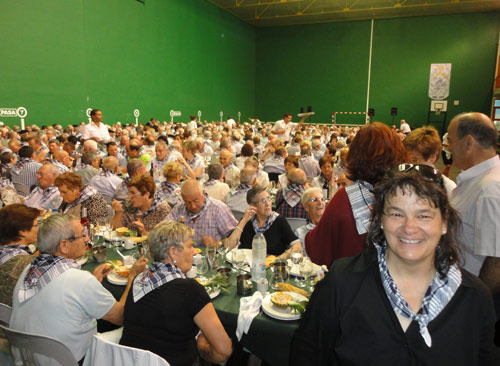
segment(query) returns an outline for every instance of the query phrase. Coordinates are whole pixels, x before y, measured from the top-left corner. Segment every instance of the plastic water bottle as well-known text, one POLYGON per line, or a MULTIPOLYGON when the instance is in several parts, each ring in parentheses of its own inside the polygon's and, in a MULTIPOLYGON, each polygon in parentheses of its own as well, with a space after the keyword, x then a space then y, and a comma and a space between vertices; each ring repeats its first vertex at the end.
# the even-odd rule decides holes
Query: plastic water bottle
POLYGON ((266 240, 262 232, 258 230, 253 239, 252 244, 252 269, 251 273, 253 281, 257 281, 260 279, 266 278, 266 264, 267 244, 266 240))

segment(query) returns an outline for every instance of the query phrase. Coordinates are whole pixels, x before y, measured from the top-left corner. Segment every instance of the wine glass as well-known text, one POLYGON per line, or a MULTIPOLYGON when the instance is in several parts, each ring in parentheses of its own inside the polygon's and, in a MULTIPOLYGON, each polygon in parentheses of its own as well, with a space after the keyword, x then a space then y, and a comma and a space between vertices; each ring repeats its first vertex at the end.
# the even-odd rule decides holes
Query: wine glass
POLYGON ((217 251, 215 246, 207 246, 206 251, 206 257, 210 267, 209 272, 210 270, 210 275, 212 274, 214 266, 215 266, 216 262, 217 251))
POLYGON ((299 268, 300 274, 303 279, 299 284, 300 287, 307 287, 307 284, 309 279, 313 273, 313 265, 311 261, 307 256, 306 258, 302 259, 304 260, 300 263, 299 268))
POLYGON ((233 252, 233 264, 236 269, 238 272, 242 272, 245 262, 245 253, 243 250, 239 249, 235 249, 233 252))
POLYGON ((219 257, 221 257, 220 265, 223 265, 225 258, 225 254, 226 256, 227 249, 224 245, 222 241, 217 241, 216 245, 217 249, 217 254, 218 252, 219 257))
POLYGON ((279 289, 278 283, 283 283, 285 282, 283 276, 283 274, 279 271, 275 271, 271 276, 270 280, 270 284, 271 288, 275 291, 278 291, 279 289))
POLYGON ((197 271, 197 276, 200 280, 205 281, 208 279, 204 276, 208 273, 209 269, 209 265, 208 265, 206 257, 202 257, 201 261, 200 263, 196 265, 197 271))

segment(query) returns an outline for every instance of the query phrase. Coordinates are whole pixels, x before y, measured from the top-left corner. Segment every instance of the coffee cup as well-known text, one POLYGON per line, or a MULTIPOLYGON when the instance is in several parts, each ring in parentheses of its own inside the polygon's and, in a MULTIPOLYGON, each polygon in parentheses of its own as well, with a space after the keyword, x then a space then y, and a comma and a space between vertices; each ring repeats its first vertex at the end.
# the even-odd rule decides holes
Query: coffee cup
POLYGON ((133 249, 135 246, 135 242, 131 241, 133 240, 126 239, 124 242, 124 248, 127 250, 133 249))

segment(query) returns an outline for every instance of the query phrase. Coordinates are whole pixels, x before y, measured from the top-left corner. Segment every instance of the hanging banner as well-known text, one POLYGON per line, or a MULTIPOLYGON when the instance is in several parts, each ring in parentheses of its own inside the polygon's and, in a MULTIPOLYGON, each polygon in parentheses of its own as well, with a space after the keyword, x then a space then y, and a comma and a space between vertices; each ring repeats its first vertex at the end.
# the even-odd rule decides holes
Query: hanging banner
POLYGON ((441 100, 445 99, 449 96, 449 92, 451 72, 452 63, 446 64, 431 64, 430 73, 429 90, 428 94, 430 99, 437 100, 441 100))

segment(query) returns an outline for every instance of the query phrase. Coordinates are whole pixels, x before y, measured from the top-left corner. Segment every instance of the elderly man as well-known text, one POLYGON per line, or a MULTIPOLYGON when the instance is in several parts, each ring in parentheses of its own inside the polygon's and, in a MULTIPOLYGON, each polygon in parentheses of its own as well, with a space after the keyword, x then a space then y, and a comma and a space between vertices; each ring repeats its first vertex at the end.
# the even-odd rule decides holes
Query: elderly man
POLYGON ((208 195, 213 198, 225 202, 228 194, 230 190, 229 186, 223 182, 224 178, 224 169, 220 163, 212 163, 208 168, 208 173, 209 179, 204 185, 205 190, 208 195))
POLYGON ((72 171, 71 167, 73 162, 72 158, 69 155, 65 150, 57 150, 54 154, 52 159, 49 159, 49 162, 57 167, 59 171, 59 174, 72 171))
POLYGON ((168 153, 168 146, 163 142, 158 142, 155 147, 156 156, 152 159, 151 160, 151 169, 156 170, 161 173, 166 163, 168 163, 167 157, 168 153))
POLYGON ((306 174, 307 179, 310 183, 316 176, 318 176, 321 172, 319 164, 312 155, 311 144, 309 141, 303 141, 300 145, 300 150, 301 156, 298 161, 300 170, 301 168, 306 174))
POLYGON ((303 169, 295 168, 289 170, 287 173, 288 185, 276 193, 276 211, 284 217, 297 218, 307 218, 307 214, 301 202, 302 193, 306 190, 307 180, 306 175, 303 169))
POLYGON ((100 283, 111 268, 108 264, 99 265, 92 273, 80 270, 80 265, 76 264, 76 259, 85 255, 88 238, 80 222, 65 214, 58 214, 47 218, 38 228, 37 244, 41 254, 33 260, 20 276, 13 293, 13 308, 9 326, 13 329, 47 336, 57 339, 69 348, 76 360, 82 360, 96 333, 96 320, 100 318, 122 326, 124 305, 133 279, 136 275, 144 270, 147 260, 140 258, 134 265, 130 271, 126 288, 119 302, 100 283))
POLYGON ((20 160, 11 168, 11 179, 12 183, 16 184, 20 184, 28 188, 30 188, 37 184, 37 173, 39 169, 42 165, 34 160, 34 149, 29 146, 23 146, 19 151, 20 160))
POLYGON ((100 155, 96 152, 89 151, 85 151, 81 158, 81 163, 82 168, 74 172, 79 175, 80 175, 82 179, 82 183, 86 186, 89 182, 92 177, 99 174, 100 162, 100 155))
POLYGON ((99 109, 93 109, 90 114, 92 121, 87 125, 83 128, 82 132, 81 139, 86 140, 91 139, 97 142, 105 143, 111 140, 108 129, 108 126, 102 123, 103 118, 102 113, 99 109))
POLYGON ((48 151, 47 147, 43 144, 42 140, 39 136, 33 135, 31 135, 28 139, 28 144, 34 149, 35 153, 35 160, 41 163, 46 159, 48 152, 48 151))
MULTIPOLYGON (((277 176, 286 172, 284 161, 287 156, 287 152, 286 148, 282 147, 278 147, 274 152, 274 154, 270 157, 264 161, 264 165, 263 170, 268 173, 277 177, 277 176)), ((271 178, 271 180, 276 180, 271 178)))
POLYGON ((92 177, 89 182, 89 185, 97 189, 98 192, 101 193, 107 202, 111 202, 111 200, 118 186, 122 183, 122 179, 117 176, 117 172, 119 171, 119 166, 118 161, 114 156, 104 158, 101 171, 99 174, 92 177))
POLYGON ((17 139, 11 139, 8 144, 8 147, 13 153, 18 154, 21 147, 21 142, 17 139))
POLYGON ((318 188, 309 188, 302 194, 301 201, 302 205, 306 211, 310 222, 296 229, 295 233, 300 240, 305 251, 305 237, 307 233, 313 229, 319 222, 324 212, 326 207, 325 200, 323 196, 322 190, 318 188))
POLYGON ((223 202, 211 198, 206 195, 201 183, 193 179, 189 179, 184 182, 181 188, 182 203, 177 204, 170 214, 166 218, 166 220, 184 221, 184 224, 194 229, 195 233, 193 238, 198 246, 209 243, 213 240, 219 240, 228 237, 238 223, 227 206, 223 202))
POLYGON ((59 191, 54 185, 54 182, 59 172, 58 168, 52 164, 45 164, 39 168, 37 175, 38 184, 25 199, 25 205, 34 208, 41 208, 48 211, 59 208, 59 206, 62 201, 59 191))
POLYGON ((119 184, 114 193, 113 198, 119 201, 126 201, 128 198, 128 190, 127 183, 133 178, 141 174, 145 174, 146 170, 143 161, 137 159, 133 159, 128 162, 127 166, 127 170, 128 176, 123 182, 119 184))
POLYGON ((143 151, 143 150, 140 143, 138 139, 132 139, 128 145, 127 146, 126 150, 128 158, 128 160, 136 159, 140 159, 146 166, 146 170, 150 170, 150 166, 151 156, 143 151))
POLYGON ((226 199, 226 203, 233 213, 236 212, 242 214, 250 207, 246 200, 247 192, 256 184, 257 178, 257 170, 252 167, 245 167, 240 174, 240 184, 235 188, 230 191, 226 199))
POLYGON ((226 149, 220 151, 219 160, 220 164, 224 167, 224 171, 225 181, 230 187, 236 187, 239 183, 239 179, 240 171, 232 162, 232 153, 226 149))
POLYGON ((465 251, 465 269, 480 277, 494 294, 500 295, 500 227, 497 222, 500 215, 500 160, 496 152, 498 135, 495 125, 486 115, 479 113, 464 113, 456 116, 451 122, 448 129, 448 136, 449 148, 453 157, 453 164, 463 170, 457 177, 457 186, 452 193, 451 204, 460 212, 463 224, 462 231, 462 241, 465 251))

